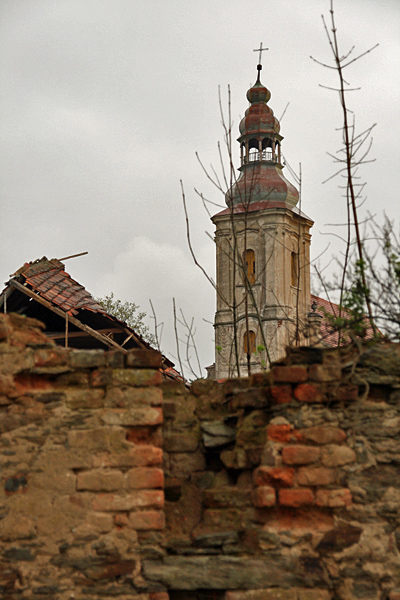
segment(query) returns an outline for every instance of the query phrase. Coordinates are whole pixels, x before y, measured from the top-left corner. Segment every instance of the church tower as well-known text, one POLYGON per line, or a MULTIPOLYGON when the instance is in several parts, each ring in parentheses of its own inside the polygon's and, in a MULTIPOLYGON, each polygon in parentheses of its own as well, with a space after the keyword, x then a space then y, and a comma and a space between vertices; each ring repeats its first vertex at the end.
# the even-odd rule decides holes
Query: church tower
POLYGON ((257 372, 284 355, 285 346, 307 343, 305 336, 307 316, 310 310, 310 273, 309 260, 312 220, 302 213, 298 207, 299 191, 283 176, 282 139, 279 122, 268 105, 271 95, 269 91, 260 81, 261 65, 258 65, 258 79, 246 94, 250 104, 239 126, 240 162, 239 175, 225 195, 227 208, 212 217, 215 226, 216 260, 217 311, 215 317, 216 356, 214 373, 217 379, 257 372))

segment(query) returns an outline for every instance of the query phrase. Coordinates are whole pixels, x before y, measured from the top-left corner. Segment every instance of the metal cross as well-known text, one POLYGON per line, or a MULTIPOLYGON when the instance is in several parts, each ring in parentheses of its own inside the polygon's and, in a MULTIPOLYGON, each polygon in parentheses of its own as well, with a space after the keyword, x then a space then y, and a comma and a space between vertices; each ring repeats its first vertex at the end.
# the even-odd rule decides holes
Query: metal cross
POLYGON ((268 50, 270 49, 268 48, 263 48, 262 45, 262 41, 260 44, 260 48, 254 50, 252 51, 259 52, 259 63, 261 66, 262 52, 268 50))

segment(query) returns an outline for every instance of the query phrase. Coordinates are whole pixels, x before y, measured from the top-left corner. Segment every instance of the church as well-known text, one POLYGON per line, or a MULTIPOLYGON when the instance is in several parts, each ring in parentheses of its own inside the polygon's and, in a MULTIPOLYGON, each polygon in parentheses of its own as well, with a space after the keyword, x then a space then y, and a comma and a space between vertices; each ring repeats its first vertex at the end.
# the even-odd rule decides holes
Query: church
POLYGON ((247 94, 249 105, 239 126, 240 174, 225 194, 226 208, 211 218, 215 226, 217 307, 215 317, 215 371, 212 375, 217 379, 247 375, 262 370, 284 355, 286 347, 290 345, 309 345, 312 328, 320 325, 322 317, 311 305, 314 299, 310 292, 310 230, 314 222, 302 210, 298 189, 283 176, 284 163, 279 122, 269 104, 271 93, 261 82, 262 64, 258 64, 258 78, 247 94))

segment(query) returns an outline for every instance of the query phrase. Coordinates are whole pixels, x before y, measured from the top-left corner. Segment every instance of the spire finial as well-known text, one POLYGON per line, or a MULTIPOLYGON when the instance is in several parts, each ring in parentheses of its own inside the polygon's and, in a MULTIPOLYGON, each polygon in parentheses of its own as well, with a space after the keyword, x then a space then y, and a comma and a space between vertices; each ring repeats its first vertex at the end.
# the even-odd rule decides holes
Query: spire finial
POLYGON ((259 61, 257 67, 258 71, 261 71, 262 67, 262 63, 261 65, 262 59, 262 52, 265 51, 269 50, 269 48, 263 48, 262 45, 262 41, 259 48, 252 50, 259 53, 259 61))

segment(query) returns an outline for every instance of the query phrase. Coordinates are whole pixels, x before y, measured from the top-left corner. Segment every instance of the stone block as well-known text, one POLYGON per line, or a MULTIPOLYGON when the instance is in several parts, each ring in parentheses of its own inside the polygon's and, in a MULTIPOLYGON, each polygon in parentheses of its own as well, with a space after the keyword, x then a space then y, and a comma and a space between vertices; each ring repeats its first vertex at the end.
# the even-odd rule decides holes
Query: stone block
POLYGON ((77 476, 76 490, 101 491, 106 492, 120 490, 124 485, 124 477, 121 471, 114 470, 112 471, 106 471, 99 469, 94 470, 79 472, 77 476))
POLYGON ((84 448, 88 451, 93 452, 109 451, 122 452, 126 449, 128 449, 128 444, 125 440, 125 431, 121 428, 104 428, 73 430, 68 433, 68 445, 72 448, 84 448))
POLYGON ((320 458, 321 451, 319 447, 310 446, 294 445, 292 446, 287 446, 282 449, 282 459, 285 464, 294 465, 298 465, 309 464, 317 462, 320 458))
POLYGON ((315 427, 305 428, 300 431, 301 436, 303 440, 311 441, 315 443, 320 445, 329 444, 339 444, 345 441, 347 437, 345 432, 339 428, 328 426, 317 426, 315 427))
POLYGON ((296 590, 292 589, 272 588, 265 589, 255 590, 230 591, 226 592, 225 599, 223 600, 298 600, 296 590))
POLYGON ((121 351, 117 350, 108 350, 106 353, 106 364, 108 367, 115 368, 123 368, 125 363, 124 358, 125 360, 125 353, 121 351))
POLYGON ((204 504, 206 507, 223 508, 233 508, 246 506, 250 506, 252 501, 251 496, 251 490, 247 489, 241 489, 234 487, 226 487, 222 488, 218 488, 206 490, 204 492, 204 504))
POLYGON ((127 367, 132 368, 138 368, 157 369, 161 368, 162 364, 162 354, 152 349, 147 349, 137 348, 129 351, 125 358, 125 363, 127 367))
POLYGON ((162 409, 159 407, 145 406, 136 406, 128 408, 109 409, 101 414, 101 421, 107 425, 134 426, 144 426, 148 425, 153 426, 161 424, 163 421, 162 409))
POLYGON ((274 382, 293 383, 299 383, 304 382, 308 380, 308 369, 306 366, 298 365, 292 366, 274 366, 272 369, 272 374, 274 382))
POLYGON ((179 433, 175 432, 164 432, 163 441, 163 447, 166 452, 195 452, 199 446, 200 438, 200 431, 197 427, 196 429, 190 429, 184 432, 179 433))
POLYGON ((253 491, 253 501, 254 505, 258 508, 263 508, 273 506, 276 504, 276 493, 274 488, 266 486, 260 486, 253 491))
POLYGON ((356 454, 352 449, 345 445, 330 445, 321 449, 321 461, 324 466, 329 467, 333 467, 342 466, 356 461, 356 454))
POLYGON ((135 467, 158 466, 162 464, 162 449, 160 448, 146 445, 137 445, 125 452, 118 452, 113 453, 105 452, 92 456, 92 465, 94 468, 105 467, 135 467))
POLYGON ((69 354, 69 363, 71 367, 76 368, 87 368, 100 367, 105 365, 106 361, 106 352, 102 350, 72 350, 69 354))
POLYGON ((291 487, 293 484, 295 472, 295 468, 267 466, 261 466, 255 470, 253 477, 254 484, 258 486, 273 485, 287 487, 291 487))
POLYGON ((294 395, 297 400, 301 402, 312 403, 319 403, 324 401, 327 399, 325 394, 320 391, 316 386, 310 383, 302 383, 296 387, 294 391, 294 395))
POLYGON ((311 489, 303 488, 299 489, 282 489, 278 491, 279 497, 279 503, 284 506, 297 507, 308 506, 314 504, 314 493, 311 489))
POLYGON ((200 449, 195 452, 185 453, 172 453, 170 456, 170 467, 171 475, 178 477, 185 477, 199 471, 204 471, 206 464, 204 454, 200 449))
POLYGON ((69 352, 62 348, 57 346, 55 347, 37 349, 34 354, 34 367, 46 367, 51 366, 66 365, 70 356, 69 352))
POLYGON ((342 489, 331 489, 327 490, 323 489, 316 490, 316 505, 323 507, 327 506, 332 508, 346 506, 346 507, 351 506, 352 498, 350 490, 346 488, 342 489))
POLYGON ((163 530, 165 527, 165 517, 163 512, 159 511, 138 511, 130 513, 128 521, 128 527, 134 530, 140 531, 153 530, 163 530))
POLYGON ((276 404, 283 404, 288 403, 293 401, 293 391, 291 385, 276 385, 269 388, 269 393, 273 402, 276 404))
POLYGON ((203 432, 203 442, 206 447, 218 447, 229 443, 235 440, 236 434, 236 429, 225 424, 224 422, 219 420, 220 421, 203 421, 201 424, 201 428, 203 432))
POLYGON ((92 409, 104 407, 104 400, 105 394, 103 389, 90 389, 74 388, 72 389, 64 390, 67 406, 72 409, 92 409))
POLYGON ((332 600, 332 593, 325 589, 303 589, 299 588, 297 591, 297 600, 332 600))
POLYGON ((153 386, 160 385, 162 381, 162 375, 158 370, 145 368, 143 369, 128 368, 124 369, 112 369, 112 378, 114 385, 132 386, 135 387, 153 386))
POLYGON ((104 387, 110 385, 112 381, 112 370, 105 368, 100 368, 92 371, 90 375, 90 385, 93 387, 104 387))
POLYGON ((126 475, 126 484, 128 489, 142 489, 163 488, 164 482, 164 474, 163 470, 156 468, 139 467, 139 468, 130 469, 126 475))
POLYGON ((311 381, 323 382, 340 381, 341 379, 341 369, 340 364, 336 363, 329 364, 314 364, 310 365, 309 370, 309 377, 311 381))
POLYGON ((161 388, 154 387, 137 388, 133 387, 108 386, 106 391, 105 404, 106 407, 126 408, 136 405, 144 406, 161 406, 163 401, 161 388))
POLYGON ((357 400, 358 396, 359 389, 357 385, 339 385, 339 387, 335 388, 333 395, 336 400, 341 401, 353 401, 357 400))
POLYGON ((334 483, 336 479, 336 470, 330 469, 323 467, 305 467, 298 470, 296 479, 298 484, 304 486, 320 486, 329 485, 334 483))
POLYGON ((110 494, 101 494, 94 497, 92 504, 93 510, 101 512, 111 512, 129 511, 144 508, 156 508, 161 509, 164 505, 164 492, 160 490, 141 490, 134 493, 127 493, 123 495, 110 494))

